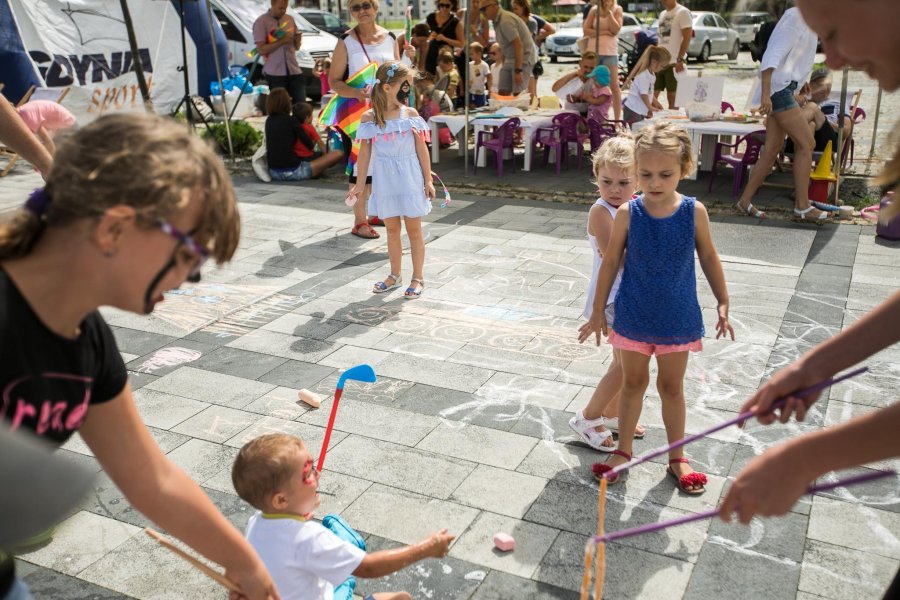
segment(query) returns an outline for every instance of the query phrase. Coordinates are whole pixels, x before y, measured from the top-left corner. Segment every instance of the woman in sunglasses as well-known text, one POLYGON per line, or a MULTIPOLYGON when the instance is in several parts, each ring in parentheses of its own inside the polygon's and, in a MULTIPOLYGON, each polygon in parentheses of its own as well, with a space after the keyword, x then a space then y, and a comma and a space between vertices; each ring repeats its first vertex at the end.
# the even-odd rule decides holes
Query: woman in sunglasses
MULTIPOLYGON (((64 444, 77 430, 106 473, 135 508, 208 559, 225 567, 227 577, 239 585, 249 599, 279 598, 267 570, 250 546, 197 485, 162 452, 141 419, 128 380, 128 374, 113 333, 97 309, 102 305, 141 315, 150 314, 164 299, 163 294, 198 276, 207 257, 223 263, 231 259, 239 243, 240 223, 231 178, 212 149, 173 121, 142 113, 118 113, 102 117, 78 131, 58 147, 44 187, 34 191, 23 207, 0 224, 0 382, 4 392, 0 405, 0 427, 33 433, 55 447, 64 444)), ((15 577, 12 557, 0 552, 0 597, 31 598, 24 584, 15 577)), ((51 498, 34 498, 35 502, 52 502, 51 498)), ((15 486, 17 482, 4 480, 3 485, 15 486)))
MULTIPOLYGON (((334 93, 346 98, 354 98, 365 102, 369 101, 368 90, 354 88, 345 83, 348 78, 371 62, 375 62, 379 67, 386 61, 400 59, 399 45, 394 34, 375 23, 379 7, 378 0, 350 0, 348 6, 351 18, 358 24, 341 36, 334 50, 329 75, 329 83, 334 93)), ((353 235, 368 239, 381 237, 373 228, 374 225, 383 226, 383 221, 376 216, 367 219, 366 203, 371 191, 371 174, 363 174, 366 179, 365 191, 353 206, 355 224, 351 231, 353 235)), ((356 185, 358 173, 355 165, 354 172, 350 175, 349 184, 350 190, 356 185)), ((415 56, 415 48, 408 44, 406 51, 406 57, 413 61, 415 56)), ((351 142, 349 138, 344 140, 348 147, 351 142)))
POLYGON ((430 41, 425 61, 425 71, 431 74, 437 74, 438 57, 443 47, 449 46, 454 49, 461 48, 465 45, 465 35, 462 23, 456 15, 458 7, 458 0, 437 0, 437 11, 426 16, 426 22, 431 30, 430 41))

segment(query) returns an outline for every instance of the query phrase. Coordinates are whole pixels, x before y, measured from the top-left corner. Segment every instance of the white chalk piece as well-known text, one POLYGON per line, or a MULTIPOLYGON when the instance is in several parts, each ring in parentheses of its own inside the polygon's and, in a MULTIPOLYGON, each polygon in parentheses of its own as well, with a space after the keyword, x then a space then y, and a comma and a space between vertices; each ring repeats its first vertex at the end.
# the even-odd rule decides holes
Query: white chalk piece
POLYGON ((852 206, 845 205, 839 207, 839 214, 841 219, 846 220, 852 219, 854 211, 854 207, 852 206))
POLYGON ((315 408, 320 408, 321 400, 320 396, 306 389, 302 389, 298 391, 298 396, 301 401, 315 408))
POLYGON ((495 534, 493 539, 494 545, 499 551, 508 552, 514 550, 516 545, 515 539, 511 535, 500 532, 495 534))

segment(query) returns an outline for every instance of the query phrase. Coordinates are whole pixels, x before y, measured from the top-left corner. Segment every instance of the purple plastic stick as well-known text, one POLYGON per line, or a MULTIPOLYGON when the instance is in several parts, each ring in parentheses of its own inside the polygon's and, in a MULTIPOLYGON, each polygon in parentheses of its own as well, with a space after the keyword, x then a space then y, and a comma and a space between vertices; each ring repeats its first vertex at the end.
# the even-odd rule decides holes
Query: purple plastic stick
MULTIPOLYGON (((653 523, 609 533, 602 536, 592 536, 592 541, 596 543, 604 543, 641 534, 662 530, 670 527, 715 517, 719 514, 718 508, 708 511, 689 515, 668 521, 653 523)), ((807 495, 830 490, 837 488, 855 485, 890 476, 896 475, 895 471, 889 470, 887 471, 876 471, 846 478, 835 482, 810 486, 806 491, 807 495)))
MULTIPOLYGON (((754 411, 747 411, 734 418, 719 424, 699 433, 691 435, 671 444, 663 446, 633 459, 606 472, 602 476, 608 479, 630 468, 714 433, 726 428, 743 422, 755 416, 754 411)), ((795 397, 803 397, 813 394, 844 380, 851 378, 868 371, 868 367, 862 367, 841 376, 829 379, 799 391, 790 396, 795 397)), ((773 403, 770 407, 768 413, 780 407, 786 402, 787 398, 783 398, 773 403)))

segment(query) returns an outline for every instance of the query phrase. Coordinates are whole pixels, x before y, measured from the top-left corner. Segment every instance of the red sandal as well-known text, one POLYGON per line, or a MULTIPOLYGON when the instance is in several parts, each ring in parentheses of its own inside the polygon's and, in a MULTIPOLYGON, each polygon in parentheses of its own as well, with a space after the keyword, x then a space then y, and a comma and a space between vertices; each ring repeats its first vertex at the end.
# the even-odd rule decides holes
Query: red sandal
MULTIPOLYGON (((598 481, 608 472, 615 468, 605 462, 599 462, 593 464, 591 468, 594 476, 598 481)), ((630 462, 632 459, 632 455, 618 449, 609 451, 610 458, 613 455, 618 455, 630 462)), ((620 473, 611 478, 607 478, 608 486, 617 483, 623 475, 620 473)))
POLYGON ((380 234, 373 229, 367 222, 362 222, 355 225, 351 230, 351 234, 366 239, 375 239, 380 237, 380 234), (361 232, 362 228, 366 228, 369 232, 369 234, 361 232))
POLYGON ((385 226, 385 224, 383 220, 382 220, 377 216, 372 216, 368 218, 368 224, 372 226, 385 226))
POLYGON ((679 477, 671 467, 672 464, 681 463, 690 463, 689 459, 683 457, 669 460, 669 465, 666 473, 675 479, 677 487, 683 492, 690 495, 698 495, 703 494, 706 490, 705 486, 708 482, 706 474, 694 471, 679 477))

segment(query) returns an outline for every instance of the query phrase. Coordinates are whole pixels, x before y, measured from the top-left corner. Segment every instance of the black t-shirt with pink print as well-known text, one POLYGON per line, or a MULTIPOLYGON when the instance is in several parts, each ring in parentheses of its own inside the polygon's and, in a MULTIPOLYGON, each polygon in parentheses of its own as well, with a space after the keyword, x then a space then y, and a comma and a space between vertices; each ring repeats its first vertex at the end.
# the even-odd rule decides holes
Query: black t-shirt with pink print
POLYGON ((1 425, 15 429, 31 431, 55 445, 62 445, 84 422, 90 405, 107 402, 122 392, 127 380, 127 371, 110 329, 98 312, 91 312, 81 324, 77 339, 66 339, 49 330, 34 312, 6 272, 0 269, 0 392, 0 416, 4 421, 1 425))

